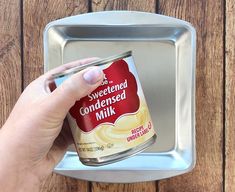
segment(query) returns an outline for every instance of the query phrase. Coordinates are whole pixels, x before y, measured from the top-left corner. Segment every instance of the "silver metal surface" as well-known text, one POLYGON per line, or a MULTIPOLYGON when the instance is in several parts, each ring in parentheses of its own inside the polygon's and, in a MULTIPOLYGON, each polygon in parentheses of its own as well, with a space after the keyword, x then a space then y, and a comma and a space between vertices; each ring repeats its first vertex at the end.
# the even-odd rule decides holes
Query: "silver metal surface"
POLYGON ((195 152, 195 124, 194 120, 195 110, 194 106, 195 94, 195 68, 196 36, 194 28, 188 23, 184 21, 160 15, 140 12, 120 11, 106 11, 79 15, 66 18, 49 23, 46 28, 44 34, 44 59, 45 71, 74 60, 93 56, 97 56, 102 58, 127 51, 132 50, 133 56, 150 110, 153 121, 158 137, 156 143, 149 149, 131 158, 112 164, 99 167, 88 167, 80 163, 75 152, 67 152, 64 158, 55 168, 55 172, 65 175, 81 179, 85 179, 94 181, 113 182, 132 182, 154 180, 165 178, 188 172, 194 167, 196 159, 195 152))

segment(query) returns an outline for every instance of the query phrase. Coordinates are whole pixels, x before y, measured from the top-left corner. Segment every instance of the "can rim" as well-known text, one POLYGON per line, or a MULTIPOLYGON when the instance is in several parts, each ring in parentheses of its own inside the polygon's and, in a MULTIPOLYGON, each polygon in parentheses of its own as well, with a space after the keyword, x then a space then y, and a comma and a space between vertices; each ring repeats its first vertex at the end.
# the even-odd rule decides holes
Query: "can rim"
POLYGON ((112 61, 116 61, 122 58, 125 58, 132 55, 132 51, 129 51, 116 55, 111 56, 106 58, 100 59, 97 60, 84 65, 73 67, 62 72, 57 73, 53 74, 52 73, 52 78, 56 79, 57 78, 63 77, 67 75, 71 75, 76 73, 88 67, 95 66, 99 66, 104 65, 112 61))

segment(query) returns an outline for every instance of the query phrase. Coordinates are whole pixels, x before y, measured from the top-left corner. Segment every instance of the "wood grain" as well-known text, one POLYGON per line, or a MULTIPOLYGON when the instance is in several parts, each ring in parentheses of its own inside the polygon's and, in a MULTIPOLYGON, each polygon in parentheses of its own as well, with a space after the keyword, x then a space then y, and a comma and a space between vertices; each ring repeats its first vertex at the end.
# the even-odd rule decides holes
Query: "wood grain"
POLYGON ((132 184, 115 184, 99 183, 93 182, 92 188, 92 192, 156 192, 156 183, 154 182, 143 182, 132 184))
POLYGON ((24 31, 24 66, 23 70, 24 78, 24 87, 28 84, 33 80, 43 73, 43 30, 47 23, 54 20, 69 16, 87 12, 88 10, 88 1, 86 0, 76 1, 78 0, 56 0, 58 1, 50 0, 43 1, 37 0, 24 0, 23 3, 24 9, 23 7, 24 17, 23 15, 24 21, 23 25, 24 31))
POLYGON ((0 127, 3 125, 13 107, 21 92, 21 52, 20 47, 21 49, 20 42, 21 33, 20 26, 20 0, 14 0, 10 1, 6 0, 1 0, 0 3, 0 105, 1 103, 0 112, 0 127))
POLYGON ((197 162, 196 167, 191 173, 181 176, 159 182, 159 192, 173 192, 184 191, 188 192, 192 191, 203 192, 218 192, 223 190, 223 68, 223 18, 224 14, 223 5, 223 0, 213 1, 215 0, 177 0, 160 0, 159 8, 160 13, 189 21, 195 26, 197 33, 197 48, 196 93, 196 122, 197 162))
POLYGON ((105 0, 92 0, 92 11, 96 11, 111 10, 129 10, 142 11, 151 12, 155 12, 156 6, 156 0, 150 0, 146 1, 142 0, 105 0))
MULTIPOLYGON (((154 0, 145 1, 139 0, 121 0, 123 1, 115 0, 92 0, 92 11, 114 10, 133 10, 151 12, 155 12, 156 8, 156 1, 154 0)), ((106 192, 104 191, 111 192, 120 192, 118 191, 127 192, 148 192, 157 191, 157 182, 152 181, 154 182, 145 182, 134 184, 113 184, 99 183, 93 182, 92 184, 92 188, 91 188, 93 192, 100 192, 98 191, 106 192)))
MULTIPOLYGON (((23 0, 23 22, 24 44, 23 50, 24 54, 24 63, 23 67, 24 87, 26 86, 33 80, 43 73, 43 32, 45 25, 51 21, 68 16, 86 12, 88 11, 88 2, 85 0, 78 1, 74 0, 56 0, 58 1, 50 0, 45 1, 35 0, 23 0)), ((53 174, 47 180, 43 185, 41 189, 42 192, 51 191, 88 191, 89 186, 88 182, 71 179, 70 178, 53 174)))
POLYGON ((68 177, 64 177, 56 174, 51 174, 47 179, 41 186, 41 187, 40 191, 43 192, 88 192, 89 190, 89 184, 88 182, 80 181, 76 179, 72 179, 68 177))
POLYGON ((235 5, 233 0, 226 0, 226 39, 226 55, 225 53, 226 59, 226 75, 225 73, 226 81, 226 88, 225 92, 226 98, 226 111, 225 113, 226 117, 225 126, 226 124, 225 131, 226 150, 225 173, 225 192, 231 192, 235 191, 235 135, 235 109, 234 111, 235 103, 235 45, 234 41, 235 37, 235 5))

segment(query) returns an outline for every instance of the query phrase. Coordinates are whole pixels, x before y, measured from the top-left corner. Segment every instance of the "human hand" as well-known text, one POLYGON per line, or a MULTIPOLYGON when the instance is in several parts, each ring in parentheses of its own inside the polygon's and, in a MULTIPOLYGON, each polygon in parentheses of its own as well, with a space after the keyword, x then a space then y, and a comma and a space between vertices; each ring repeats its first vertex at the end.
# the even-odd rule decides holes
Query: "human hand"
POLYGON ((94 60, 96 58, 91 58, 70 63, 55 69, 41 76, 28 85, 17 102, 5 124, 0 131, 0 182, 1 190, 6 191, 38 191, 40 184, 52 171, 56 164, 60 161, 72 139, 68 126, 64 120, 69 109, 73 106, 76 101, 90 93, 102 83, 103 77, 103 72, 97 67, 91 67, 73 75, 52 92, 48 93, 45 88, 47 80, 50 79, 52 74, 59 72, 77 65, 82 65, 94 60))

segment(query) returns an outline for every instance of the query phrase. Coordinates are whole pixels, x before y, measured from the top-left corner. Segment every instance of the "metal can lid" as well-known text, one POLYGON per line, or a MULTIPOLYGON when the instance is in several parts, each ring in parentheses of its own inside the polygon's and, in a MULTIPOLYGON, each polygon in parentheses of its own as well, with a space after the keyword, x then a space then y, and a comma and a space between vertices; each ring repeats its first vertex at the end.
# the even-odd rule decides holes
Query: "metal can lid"
POLYGON ((132 51, 126 51, 128 52, 124 52, 124 53, 112 56, 102 59, 100 59, 96 61, 94 61, 90 63, 80 66, 78 66, 71 68, 59 73, 52 74, 52 78, 56 79, 57 78, 63 77, 69 75, 71 75, 80 71, 88 67, 95 66, 99 66, 107 64, 107 63, 116 61, 122 58, 124 58, 128 57, 132 55, 132 51))

